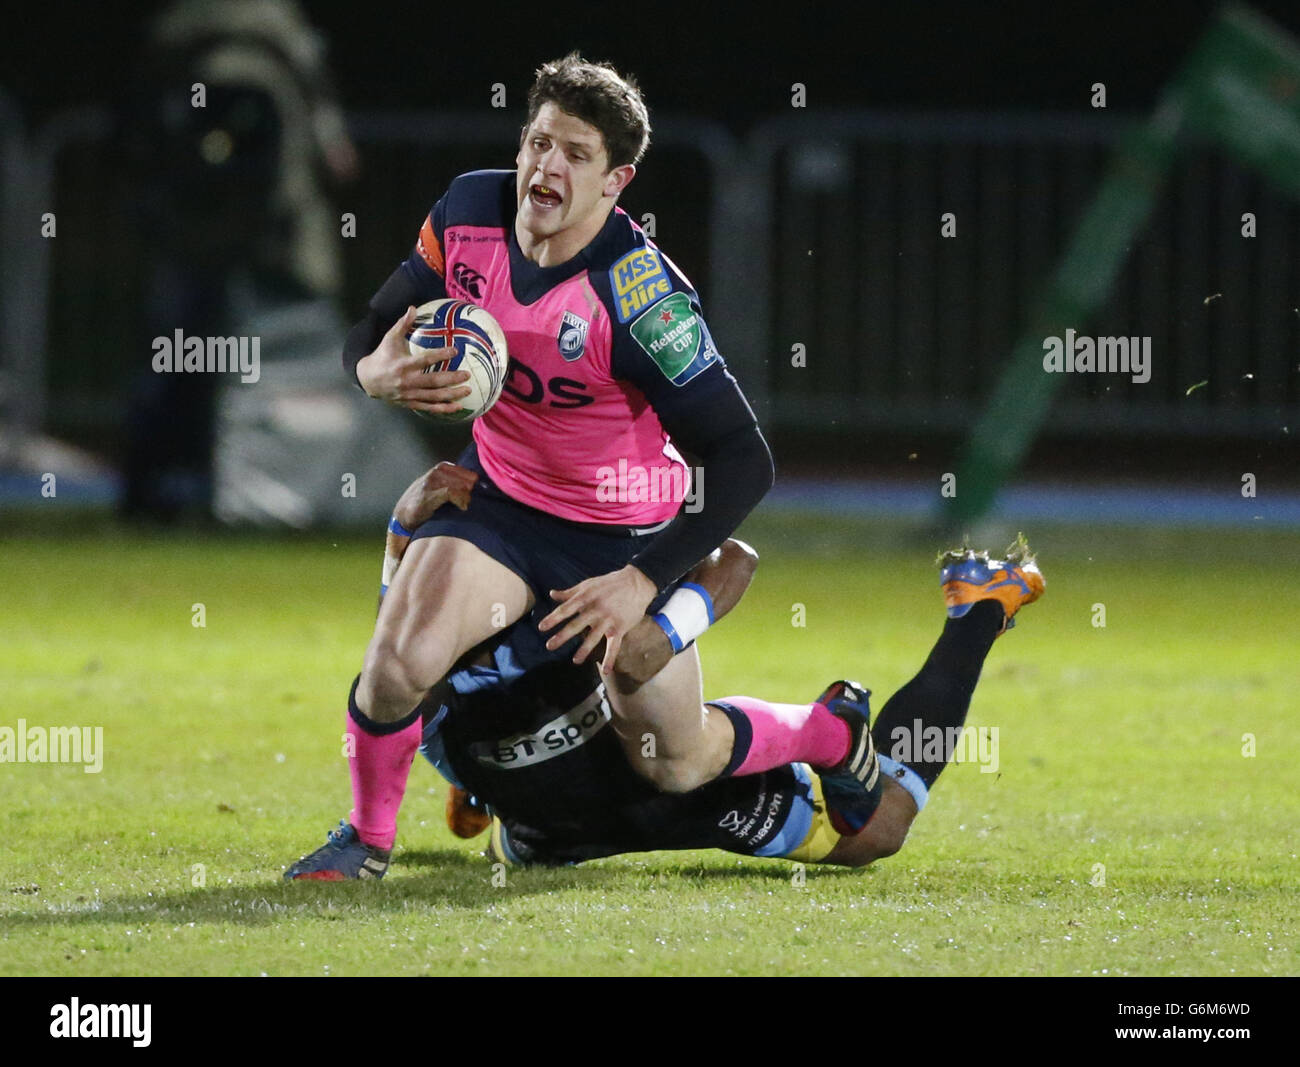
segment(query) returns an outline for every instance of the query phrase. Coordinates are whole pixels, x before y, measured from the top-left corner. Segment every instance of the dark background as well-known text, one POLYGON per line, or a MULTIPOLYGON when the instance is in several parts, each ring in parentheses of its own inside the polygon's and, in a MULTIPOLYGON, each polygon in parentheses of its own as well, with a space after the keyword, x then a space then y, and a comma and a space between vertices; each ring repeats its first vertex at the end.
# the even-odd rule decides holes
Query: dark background
MULTIPOLYGON (((347 108, 485 106, 494 81, 521 95, 538 63, 573 48, 636 73, 653 110, 703 113, 738 130, 788 103, 791 83, 807 84, 810 108, 863 107, 913 109, 1087 109, 1090 84, 1105 82, 1110 110, 1145 111, 1218 4, 1193 1, 1161 3, 872 3, 836 5, 689 5, 657 4, 305 3, 313 22, 326 33, 342 102, 347 108)), ((163 3, 96 3, 58 0, 9 9, 0 42, 4 84, 37 119, 63 105, 111 100, 129 79, 144 23, 163 3)), ((1295 32, 1300 30, 1300 6, 1271 0, 1249 6, 1295 32)))
MULTIPOLYGON (((1056 4, 1045 3, 800 5, 779 6, 635 4, 304 3, 305 11, 326 37, 339 101, 352 114, 375 110, 490 109, 491 86, 505 83, 512 117, 523 118, 524 93, 537 63, 575 48, 635 74, 645 91, 652 115, 695 116, 724 124, 738 136, 775 114, 789 113, 792 82, 805 84, 809 113, 870 109, 875 111, 1099 114, 1088 103, 1093 82, 1106 84, 1108 116, 1145 116, 1219 4, 1188 3, 1056 4)), ((57 0, 9 14, 0 39, 0 79, 33 127, 70 106, 117 104, 131 87, 143 45, 143 27, 164 2, 90 4, 57 0)), ((1221 464, 1225 470, 1268 469, 1282 476, 1295 467, 1292 442, 1162 438, 1135 449, 1133 437, 1058 434, 1037 444, 1029 468, 1142 474, 1221 464)), ((363 156, 363 178, 352 197, 368 209, 400 214, 402 239, 349 258, 343 308, 352 320, 413 237, 418 220, 455 171, 431 160, 427 193, 403 202, 383 191, 387 177, 363 156)), ((881 433, 852 451, 864 468, 905 467, 916 451, 942 465, 963 436, 937 421, 918 433, 881 433)), ((85 412, 53 411, 52 429, 112 457, 121 441, 111 421, 96 431, 85 412)), ((675 173, 671 151, 652 149, 644 176, 625 205, 635 216, 640 195, 660 209, 675 173)), ((805 428, 777 442, 787 465, 834 453, 838 467, 853 466, 831 436, 805 428)), ((704 253, 677 237, 664 244, 698 283, 707 276, 704 253)), ((1250 8, 1300 35, 1300 4, 1258 1, 1250 8)), ((693 230, 699 191, 685 181, 676 232, 693 230)), ((74 179, 93 185, 114 167, 112 146, 74 179)), ((499 154, 485 149, 477 166, 511 166, 513 152, 504 144, 499 154)), ((57 321, 51 327, 56 350, 61 339, 57 321)))

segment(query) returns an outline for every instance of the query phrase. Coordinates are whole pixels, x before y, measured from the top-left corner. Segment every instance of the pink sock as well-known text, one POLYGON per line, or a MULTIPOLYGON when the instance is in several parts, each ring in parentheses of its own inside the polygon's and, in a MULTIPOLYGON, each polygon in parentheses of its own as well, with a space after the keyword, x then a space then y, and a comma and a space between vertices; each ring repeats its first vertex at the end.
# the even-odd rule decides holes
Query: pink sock
POLYGON ((422 736, 422 720, 418 717, 408 726, 396 732, 382 735, 371 734, 361 729, 350 713, 347 717, 347 734, 352 743, 354 755, 349 760, 354 806, 348 818, 364 843, 390 850, 395 842, 397 813, 403 798, 412 762, 422 736))
POLYGON ((752 733, 748 749, 739 766, 731 773, 736 776, 757 773, 793 762, 807 762, 815 767, 828 768, 840 763, 848 753, 850 734, 848 725, 818 703, 799 705, 770 703, 757 698, 741 696, 725 698, 722 702, 739 711, 748 722, 752 733))

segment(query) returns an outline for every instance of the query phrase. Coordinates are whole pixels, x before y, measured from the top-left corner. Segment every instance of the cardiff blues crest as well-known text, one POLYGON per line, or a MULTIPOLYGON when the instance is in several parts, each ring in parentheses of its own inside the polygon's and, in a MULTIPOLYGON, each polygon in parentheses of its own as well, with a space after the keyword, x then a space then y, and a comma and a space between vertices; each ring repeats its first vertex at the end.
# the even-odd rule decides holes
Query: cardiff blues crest
POLYGON ((559 330, 557 341, 559 351, 565 361, 572 362, 578 360, 584 353, 589 323, 574 312, 565 311, 559 330))

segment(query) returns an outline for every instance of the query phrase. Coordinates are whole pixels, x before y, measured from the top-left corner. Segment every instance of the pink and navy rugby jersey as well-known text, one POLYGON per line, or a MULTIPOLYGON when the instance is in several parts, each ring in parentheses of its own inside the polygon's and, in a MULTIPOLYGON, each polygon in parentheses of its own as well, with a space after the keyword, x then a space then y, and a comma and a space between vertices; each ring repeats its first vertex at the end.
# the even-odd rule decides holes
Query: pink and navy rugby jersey
POLYGON ((570 520, 649 527, 675 516, 689 488, 689 470, 660 422, 659 406, 676 407, 677 394, 708 392, 725 373, 691 285, 621 209, 616 209, 598 236, 572 261, 543 269, 523 256, 514 235, 515 197, 514 171, 483 171, 458 177, 425 221, 412 260, 442 279, 448 295, 481 305, 497 319, 507 336, 511 359, 504 395, 472 428, 480 462, 495 483, 515 500, 570 520))
POLYGON ((473 428, 479 461, 493 482, 517 501, 566 519, 639 529, 674 519, 632 562, 662 590, 729 537, 772 485, 772 459, 745 398, 716 350, 690 283, 622 210, 616 209, 591 243, 567 263, 543 268, 523 257, 514 234, 514 171, 477 171, 455 179, 426 219, 414 250, 371 299, 368 316, 350 331, 343 353, 344 368, 355 378, 358 361, 372 351, 406 307, 446 296, 469 300, 491 312, 507 333, 511 359, 504 395, 473 428), (691 482, 679 448, 702 463, 708 490, 698 481, 688 506, 680 506, 691 482))

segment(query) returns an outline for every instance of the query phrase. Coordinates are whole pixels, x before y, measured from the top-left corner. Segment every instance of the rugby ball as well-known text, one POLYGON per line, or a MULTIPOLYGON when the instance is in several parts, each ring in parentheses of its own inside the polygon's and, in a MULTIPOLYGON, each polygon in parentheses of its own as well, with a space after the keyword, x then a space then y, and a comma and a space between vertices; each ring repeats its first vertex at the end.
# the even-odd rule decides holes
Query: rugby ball
POLYGON ((471 376, 464 384, 472 391, 458 401, 459 410, 444 414, 418 413, 436 421, 461 422, 472 420, 489 410, 501 395, 507 373, 508 353, 505 335, 497 321, 483 308, 465 301, 440 298, 418 307, 414 324, 407 336, 408 349, 417 356, 438 349, 454 349, 456 355, 431 362, 424 372, 466 370, 471 376))

